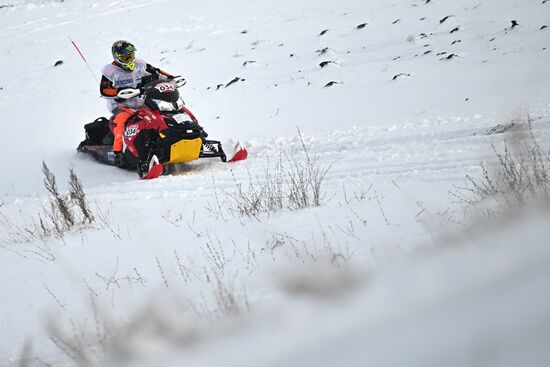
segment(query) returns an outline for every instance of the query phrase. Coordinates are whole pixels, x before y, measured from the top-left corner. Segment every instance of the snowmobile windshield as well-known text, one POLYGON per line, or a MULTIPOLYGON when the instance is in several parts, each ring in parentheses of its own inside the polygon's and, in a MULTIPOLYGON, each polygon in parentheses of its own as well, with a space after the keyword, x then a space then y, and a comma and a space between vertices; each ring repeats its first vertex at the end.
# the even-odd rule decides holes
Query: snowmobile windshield
POLYGON ((183 101, 180 97, 177 102, 173 103, 173 102, 164 101, 159 99, 153 99, 153 101, 158 107, 159 111, 177 111, 181 109, 184 105, 183 101))

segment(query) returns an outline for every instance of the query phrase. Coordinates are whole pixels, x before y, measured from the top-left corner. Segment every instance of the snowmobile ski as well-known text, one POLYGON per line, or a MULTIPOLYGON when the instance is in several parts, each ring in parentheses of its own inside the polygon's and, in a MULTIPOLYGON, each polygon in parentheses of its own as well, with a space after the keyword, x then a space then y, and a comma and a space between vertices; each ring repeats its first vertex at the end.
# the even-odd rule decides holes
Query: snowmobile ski
POLYGON ((149 171, 146 175, 141 178, 142 179, 153 179, 157 178, 161 176, 163 172, 163 165, 161 164, 155 164, 149 171))
POLYGON ((154 154, 149 164, 149 168, 148 173, 141 177, 141 179, 153 179, 157 178, 162 175, 163 171, 163 165, 159 163, 159 159, 154 154))
POLYGON ((233 154, 231 159, 228 160, 228 162, 235 162, 243 160, 247 158, 248 154, 248 152, 246 148, 239 142, 238 141, 233 150, 233 154))

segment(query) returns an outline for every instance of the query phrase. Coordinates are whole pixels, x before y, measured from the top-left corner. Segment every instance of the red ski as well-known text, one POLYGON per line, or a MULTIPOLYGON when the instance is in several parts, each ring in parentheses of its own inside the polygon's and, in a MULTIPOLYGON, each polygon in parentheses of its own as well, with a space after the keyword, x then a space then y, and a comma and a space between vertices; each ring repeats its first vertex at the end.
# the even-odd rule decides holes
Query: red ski
POLYGON ((162 175, 163 171, 163 165, 159 163, 159 159, 154 154, 149 164, 149 169, 147 173, 140 178, 143 179, 153 179, 157 178, 162 175))
POLYGON ((246 148, 239 142, 238 141, 233 150, 233 154, 231 158, 227 161, 230 162, 235 162, 243 160, 247 158, 248 154, 248 152, 246 148))
POLYGON ((146 175, 141 178, 142 179, 153 179, 157 178, 162 175, 163 171, 163 165, 161 164, 155 164, 149 171, 146 175))

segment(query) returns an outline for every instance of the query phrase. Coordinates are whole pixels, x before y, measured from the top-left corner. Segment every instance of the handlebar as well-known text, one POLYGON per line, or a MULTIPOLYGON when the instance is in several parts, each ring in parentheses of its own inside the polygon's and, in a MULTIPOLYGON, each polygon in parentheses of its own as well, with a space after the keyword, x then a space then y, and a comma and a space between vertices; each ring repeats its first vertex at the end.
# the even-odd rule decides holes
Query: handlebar
POLYGON ((153 75, 148 75, 141 78, 141 82, 138 84, 137 88, 126 88, 120 91, 117 95, 118 98, 126 99, 130 99, 136 97, 145 93, 149 89, 155 85, 160 82, 168 82, 172 84, 175 89, 179 88, 186 84, 186 80, 180 76, 173 77, 171 78, 162 74, 157 75, 151 74, 153 75))

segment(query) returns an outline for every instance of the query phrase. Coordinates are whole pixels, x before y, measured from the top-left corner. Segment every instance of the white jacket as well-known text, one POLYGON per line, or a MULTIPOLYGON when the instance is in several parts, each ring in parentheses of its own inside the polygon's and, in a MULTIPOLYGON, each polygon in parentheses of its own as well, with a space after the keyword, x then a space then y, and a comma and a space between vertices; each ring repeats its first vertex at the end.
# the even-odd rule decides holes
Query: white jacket
MULTIPOLYGON (((133 71, 128 71, 110 63, 104 67, 101 74, 109 80, 114 88, 136 88, 141 81, 141 77, 151 75, 147 70, 147 63, 140 59, 135 59, 135 67, 133 71)), ((101 96, 107 99, 107 108, 112 112, 115 108, 120 106, 135 109, 140 107, 144 104, 144 100, 143 96, 138 96, 131 99, 118 102, 116 98, 103 95, 101 96)))

